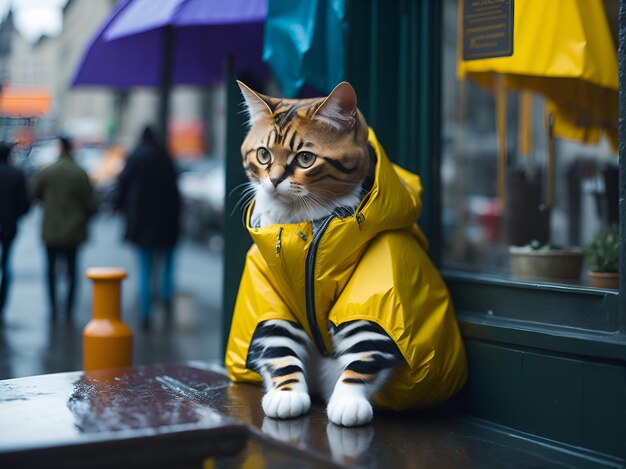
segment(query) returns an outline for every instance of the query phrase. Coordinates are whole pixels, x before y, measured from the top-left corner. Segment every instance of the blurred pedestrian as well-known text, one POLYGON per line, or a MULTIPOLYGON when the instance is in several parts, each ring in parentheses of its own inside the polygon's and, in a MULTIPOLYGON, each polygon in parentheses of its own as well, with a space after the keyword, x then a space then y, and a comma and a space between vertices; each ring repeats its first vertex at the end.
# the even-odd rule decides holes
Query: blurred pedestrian
POLYGON ((8 165, 12 146, 0 141, 0 276, 0 327, 3 322, 5 309, 7 302, 8 290, 11 279, 10 256, 12 244, 17 232, 17 220, 28 211, 29 205, 25 179, 21 171, 8 165))
POLYGON ((68 321, 72 319, 77 279, 76 275, 77 255, 79 246, 87 239, 87 222, 97 209, 97 203, 92 185, 87 174, 73 159, 71 139, 59 136, 60 155, 57 161, 37 172, 30 187, 30 195, 32 199, 41 199, 43 206, 42 239, 45 245, 47 258, 47 281, 51 320, 56 319, 58 310, 56 290, 57 282, 57 269, 61 263, 65 264, 68 285, 65 306, 65 311, 68 321))
POLYGON ((142 326, 144 330, 149 330, 152 305, 152 274, 155 264, 161 264, 161 286, 160 297, 165 306, 167 316, 171 318, 174 281, 174 250, 178 239, 179 231, 180 197, 177 185, 174 165, 167 150, 159 142, 151 126, 145 126, 138 144, 128 156, 125 167, 119 176, 113 202, 114 209, 123 211, 126 219, 125 238, 137 247, 140 269, 140 303, 142 326))

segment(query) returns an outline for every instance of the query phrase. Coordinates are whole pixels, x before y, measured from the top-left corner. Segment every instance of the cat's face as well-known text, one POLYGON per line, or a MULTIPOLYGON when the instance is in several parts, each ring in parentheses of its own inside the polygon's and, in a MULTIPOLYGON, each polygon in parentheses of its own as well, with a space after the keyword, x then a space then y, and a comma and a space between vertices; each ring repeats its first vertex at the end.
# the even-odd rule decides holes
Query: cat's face
POLYGON ((330 202, 355 191, 369 172, 369 155, 367 147, 367 125, 356 106, 356 97, 352 86, 345 82, 338 85, 328 97, 305 100, 294 100, 273 98, 261 95, 251 90, 243 84, 239 84, 245 99, 250 118, 250 130, 241 148, 244 168, 257 193, 270 198, 278 204, 332 206, 330 202))

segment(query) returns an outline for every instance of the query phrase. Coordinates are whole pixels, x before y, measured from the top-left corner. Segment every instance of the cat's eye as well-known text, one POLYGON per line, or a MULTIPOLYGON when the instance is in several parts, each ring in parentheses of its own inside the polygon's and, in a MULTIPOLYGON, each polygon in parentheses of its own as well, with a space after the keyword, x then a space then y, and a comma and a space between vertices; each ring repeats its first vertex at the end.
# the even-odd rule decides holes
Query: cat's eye
POLYGON ((271 159, 271 153, 265 148, 262 147, 257 150, 256 156, 257 154, 257 159, 261 164, 265 165, 270 163, 271 159))
POLYGON ((297 154, 296 158, 298 165, 302 167, 303 168, 308 168, 314 163, 316 159, 316 155, 312 153, 308 152, 302 152, 297 154))

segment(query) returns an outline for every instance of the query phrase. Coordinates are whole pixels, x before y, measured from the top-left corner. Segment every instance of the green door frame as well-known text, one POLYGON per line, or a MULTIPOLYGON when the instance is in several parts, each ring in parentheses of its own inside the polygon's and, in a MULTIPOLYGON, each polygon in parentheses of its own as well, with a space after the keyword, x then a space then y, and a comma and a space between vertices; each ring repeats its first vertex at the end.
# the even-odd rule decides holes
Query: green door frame
POLYGON ((440 102, 441 64, 439 28, 431 21, 441 17, 441 2, 401 0, 347 0, 346 5, 347 10, 346 49, 346 80, 353 84, 359 98, 359 107, 364 114, 370 126, 374 128, 390 159, 405 168, 420 175, 424 189, 423 194, 423 208, 419 223, 430 241, 429 253, 436 264, 439 260, 440 223, 439 218, 439 177, 438 173, 440 153, 440 102))
POLYGON ((223 226, 224 234, 224 261, 223 290, 222 343, 224 353, 226 347, 238 288, 245 261, 245 255, 252 242, 244 226, 240 211, 237 206, 238 187, 247 181, 242 165, 240 147, 246 135, 246 123, 245 114, 241 112, 241 94, 234 75, 232 59, 228 58, 226 62, 226 100, 227 117, 226 130, 226 153, 225 157, 226 185, 223 226))

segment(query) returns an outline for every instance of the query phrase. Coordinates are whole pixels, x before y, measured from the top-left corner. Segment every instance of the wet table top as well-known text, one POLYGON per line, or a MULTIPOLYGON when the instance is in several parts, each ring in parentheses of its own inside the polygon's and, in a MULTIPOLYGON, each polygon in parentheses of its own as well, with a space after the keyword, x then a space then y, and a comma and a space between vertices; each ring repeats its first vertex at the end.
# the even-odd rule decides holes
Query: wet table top
POLYGON ((0 467, 135 467, 139 466, 162 467, 195 467, 205 456, 234 454, 244 447, 249 433, 246 426, 223 415, 194 398, 190 393, 211 393, 228 387, 231 381, 223 375, 207 369, 185 366, 144 366, 123 369, 92 372, 73 372, 29 377, 0 381, 0 467))
POLYGON ((304 417, 288 420, 276 420, 265 417, 260 404, 263 390, 259 385, 231 384, 218 365, 202 362, 192 362, 184 365, 136 367, 86 375, 81 372, 66 373, 0 381, 0 467, 87 467, 300 467, 542 467, 562 464, 552 454, 539 453, 536 447, 511 442, 511 436, 503 432, 499 433, 452 413, 440 412, 376 413, 372 424, 355 428, 345 428, 329 423, 322 403, 314 402, 310 413, 304 417))

